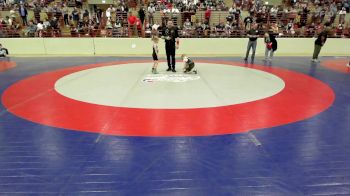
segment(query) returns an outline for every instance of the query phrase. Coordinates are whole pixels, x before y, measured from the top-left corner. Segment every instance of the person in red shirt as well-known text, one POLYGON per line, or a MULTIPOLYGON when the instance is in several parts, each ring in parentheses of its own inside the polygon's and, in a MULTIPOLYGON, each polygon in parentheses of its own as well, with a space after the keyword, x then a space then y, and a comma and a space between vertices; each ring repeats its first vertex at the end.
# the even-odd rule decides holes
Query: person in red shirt
POLYGON ((210 22, 211 12, 210 8, 208 6, 207 9, 205 12, 205 18, 208 22, 209 23, 210 22))
POLYGON ((132 32, 134 32, 135 36, 137 33, 137 28, 136 24, 137 20, 136 16, 133 15, 132 12, 129 12, 128 22, 129 28, 129 34, 130 38, 132 36, 132 32))
POLYGON ((137 31, 137 35, 140 36, 138 33, 140 32, 142 38, 143 36, 143 26, 142 22, 140 18, 136 18, 136 23, 137 31))

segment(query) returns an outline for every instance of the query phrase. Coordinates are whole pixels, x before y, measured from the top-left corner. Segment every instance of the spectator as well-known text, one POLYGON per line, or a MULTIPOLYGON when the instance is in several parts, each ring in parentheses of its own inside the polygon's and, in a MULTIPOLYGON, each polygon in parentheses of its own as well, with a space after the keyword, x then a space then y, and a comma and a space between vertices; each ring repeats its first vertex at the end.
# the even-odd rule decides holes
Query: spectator
POLYGON ((17 19, 16 18, 16 12, 14 8, 13 7, 10 11, 10 18, 13 20, 17 19))
POLYGON ((23 4, 21 4, 19 10, 19 15, 21 16, 23 25, 25 26, 28 25, 27 18, 28 13, 26 8, 25 8, 23 4))
POLYGON ((64 20, 64 24, 67 26, 69 26, 69 21, 68 17, 69 19, 68 14, 68 8, 64 3, 62 11, 63 13, 64 20))
POLYGON ((210 7, 207 7, 207 10, 205 12, 205 20, 209 22, 207 23, 209 23, 211 15, 211 11, 210 7))
POLYGON ((333 24, 335 20, 336 16, 336 11, 333 11, 331 8, 328 14, 329 14, 329 20, 330 24, 333 24))
POLYGON ((50 22, 50 27, 51 27, 55 30, 59 29, 58 24, 57 18, 55 17, 54 16, 50 22))
POLYGON ((145 12, 143 7, 141 6, 138 12, 139 17, 143 26, 144 23, 145 17, 145 12))
POLYGON ((245 28, 245 30, 248 30, 248 32, 251 28, 251 24, 253 23, 253 19, 251 15, 247 16, 244 20, 245 28))
POLYGON ((276 5, 274 5, 270 10, 270 12, 271 16, 276 17, 277 17, 278 9, 276 5))
POLYGON ((148 8, 148 17, 149 21, 148 22, 153 25, 154 23, 154 18, 155 8, 152 2, 148 8))
POLYGON ((257 29, 257 25, 255 23, 252 27, 252 28, 247 34, 247 35, 249 39, 248 45, 247 48, 246 55, 244 59, 246 61, 248 60, 248 56, 249 56, 250 49, 252 49, 251 61, 252 63, 254 62, 255 54, 257 43, 258 33, 259 33, 257 29))
POLYGON ((203 32, 205 37, 207 37, 210 31, 210 27, 209 22, 210 21, 206 20, 202 23, 203 32))
POLYGON ((37 29, 37 26, 35 24, 34 25, 32 21, 30 21, 27 27, 24 31, 24 35, 30 37, 34 37, 37 29))
POLYGON ((191 34, 192 29, 192 25, 189 19, 190 18, 187 18, 183 25, 183 35, 186 36, 190 36, 191 34))
POLYGON ((129 36, 132 36, 132 34, 137 35, 137 28, 136 23, 137 19, 136 16, 133 15, 132 12, 129 12, 128 22, 129 28, 129 36))
POLYGON ((319 13, 320 21, 322 24, 324 19, 325 18, 326 12, 325 8, 323 7, 322 7, 319 13))
POLYGON ((37 31, 36 29, 38 36, 38 37, 42 37, 43 31, 44 31, 44 27, 42 23, 39 21, 37 24, 37 31))
POLYGON ((8 16, 6 16, 5 19, 5 23, 10 26, 12 25, 13 19, 12 19, 8 16))
POLYGON ((75 3, 78 8, 82 8, 83 2, 82 4, 82 0, 75 0, 75 3))
POLYGON ((220 36, 224 33, 225 27, 225 25, 223 21, 220 21, 218 25, 215 26, 215 32, 216 36, 220 36))
POLYGON ((290 20, 288 24, 286 26, 286 31, 289 35, 293 29, 294 24, 293 21, 294 20, 290 20))
POLYGON ((75 26, 79 25, 78 24, 79 19, 80 21, 80 15, 79 17, 80 13, 77 7, 74 7, 73 11, 72 12, 72 17, 74 25, 75 26))
POLYGON ((46 20, 48 19, 45 18, 43 22, 43 26, 44 30, 48 29, 50 26, 50 22, 46 20))
POLYGON ((274 35, 272 33, 268 34, 270 33, 265 33, 264 38, 265 46, 266 44, 265 51, 265 57, 264 61, 271 61, 273 57, 274 53, 277 49, 277 42, 274 35))
POLYGON ((41 9, 36 3, 34 9, 34 11, 33 9, 35 19, 37 22, 41 21, 40 17, 41 9))
POLYGON ((88 10, 85 10, 83 14, 83 19, 84 21, 87 20, 85 21, 89 20, 89 18, 90 14, 89 14, 88 10))
POLYGON ((111 19, 111 15, 113 11, 114 7, 113 9, 113 5, 111 5, 107 8, 106 13, 106 17, 109 19, 111 19))
POLYGON ((325 43, 327 39, 327 34, 329 33, 325 30, 320 33, 315 41, 314 48, 313 56, 312 58, 312 62, 319 62, 318 58, 319 52, 320 54, 321 49, 325 43))
POLYGON ((145 33, 146 37, 152 37, 152 28, 149 23, 146 23, 145 28, 145 33))
POLYGON ((339 11, 339 23, 344 23, 345 22, 346 10, 343 6, 342 10, 339 11))
POLYGON ((173 6, 171 10, 171 17, 173 21, 176 21, 178 16, 180 12, 178 8, 175 6, 173 6))
POLYGON ((230 37, 232 30, 232 26, 230 22, 228 21, 227 20, 225 27, 225 32, 228 37, 230 37))
POLYGON ((113 27, 111 20, 112 19, 107 19, 106 25, 105 28, 108 29, 112 29, 113 27))
POLYGON ((101 8, 97 6, 95 10, 96 15, 97 19, 97 23, 100 24, 102 16, 102 14, 103 12, 101 8))

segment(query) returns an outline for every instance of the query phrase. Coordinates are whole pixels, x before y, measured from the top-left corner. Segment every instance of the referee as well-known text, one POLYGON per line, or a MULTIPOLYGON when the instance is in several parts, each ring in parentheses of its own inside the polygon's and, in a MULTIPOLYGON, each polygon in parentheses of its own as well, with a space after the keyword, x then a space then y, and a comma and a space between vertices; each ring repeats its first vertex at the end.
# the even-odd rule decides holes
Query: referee
POLYGON ((176 62, 175 59, 175 52, 179 47, 179 40, 178 29, 177 27, 173 25, 173 22, 169 20, 167 23, 167 26, 163 29, 162 36, 165 40, 165 45, 167 60, 168 67, 167 71, 169 71, 176 72, 175 67, 176 62))

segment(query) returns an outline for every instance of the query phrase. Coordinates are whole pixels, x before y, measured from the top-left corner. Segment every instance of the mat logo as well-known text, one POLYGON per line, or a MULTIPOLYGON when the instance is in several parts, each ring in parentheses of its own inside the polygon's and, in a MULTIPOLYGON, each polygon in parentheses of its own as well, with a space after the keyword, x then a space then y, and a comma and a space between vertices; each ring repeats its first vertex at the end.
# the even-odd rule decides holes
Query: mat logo
POLYGON ((147 74, 142 81, 143 82, 147 83, 158 82, 175 82, 175 83, 192 81, 200 79, 200 76, 196 75, 186 74, 147 74))

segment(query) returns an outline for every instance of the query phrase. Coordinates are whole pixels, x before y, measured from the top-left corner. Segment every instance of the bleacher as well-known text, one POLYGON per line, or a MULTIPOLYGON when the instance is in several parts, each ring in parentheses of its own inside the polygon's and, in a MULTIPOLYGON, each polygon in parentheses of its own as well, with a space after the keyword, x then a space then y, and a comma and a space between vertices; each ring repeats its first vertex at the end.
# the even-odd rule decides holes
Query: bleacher
MULTIPOLYGON (((125 12, 116 11, 116 18, 121 18, 122 22, 122 27, 118 28, 107 28, 106 25, 107 20, 105 16, 102 17, 98 26, 86 28, 78 30, 76 26, 65 27, 63 19, 62 12, 48 12, 34 13, 32 9, 28 9, 29 13, 28 18, 34 21, 46 19, 51 21, 53 17, 58 18, 59 25, 59 29, 48 29, 38 32, 33 36, 48 37, 58 37, 62 36, 67 37, 69 36, 74 37, 127 37, 131 36, 131 32, 128 26, 127 21, 128 14, 125 12)), ((276 16, 273 16, 268 13, 264 14, 260 13, 255 16, 262 19, 260 25, 264 28, 263 31, 269 30, 270 25, 275 23, 279 25, 279 33, 281 36, 304 37, 312 37, 319 30, 317 29, 308 28, 308 25, 299 29, 295 29, 295 33, 291 34, 290 32, 286 31, 285 26, 292 20, 306 21, 309 25, 313 19, 311 14, 305 15, 297 12, 284 14, 284 11, 279 11, 276 16)), ((161 24, 170 19, 174 20, 174 24, 181 29, 186 18, 190 19, 193 25, 204 22, 205 10, 199 10, 195 12, 181 12, 175 19, 170 16, 164 16, 158 10, 154 15, 154 21, 161 25, 161 24)), ((218 35, 214 27, 221 22, 226 22, 226 18, 229 14, 228 11, 214 11, 211 12, 209 24, 211 28, 206 34, 205 37, 217 37, 218 35)), ((24 36, 23 32, 26 27, 21 26, 16 29, 15 25, 9 26, 3 23, 0 30, 0 36, 5 37, 20 37, 24 36)), ((233 29, 225 36, 232 37, 240 37, 245 36, 246 32, 242 27, 243 20, 248 14, 248 10, 243 10, 240 19, 238 15, 234 16, 240 26, 240 29, 233 29)), ((338 24, 338 18, 335 18, 333 37, 349 37, 349 28, 348 23, 341 28, 336 28, 338 24)), ((130 0, 127 3, 132 11, 136 14, 136 9, 137 11, 141 5, 137 5, 137 0, 130 0)), ((4 6, 3 5, 1 13, 0 11, 2 17, 9 15, 9 11, 3 11, 10 7, 4 6)), ((142 37, 146 36, 143 28, 138 29, 138 35, 133 35, 137 37, 142 37)), ((204 36, 204 34, 193 31, 193 37, 199 37, 204 36)), ((68 6, 75 6, 75 1, 68 0, 66 2, 68 6)), ((58 4, 62 1, 45 1, 50 5, 58 4)), ((84 1, 83 9, 88 9, 87 1, 84 1)), ((20 23, 19 18, 21 18, 16 16, 17 21, 13 23, 20 23)), ((330 16, 326 15, 324 21, 328 20, 330 16)), ((347 15, 346 21, 349 21, 349 15, 347 15)), ((242 8, 247 9, 248 5, 242 8)), ((229 0, 224 0, 227 4, 229 0)), ((223 35, 219 33, 221 38, 223 35)), ((146 14, 146 20, 148 18, 146 14)))

